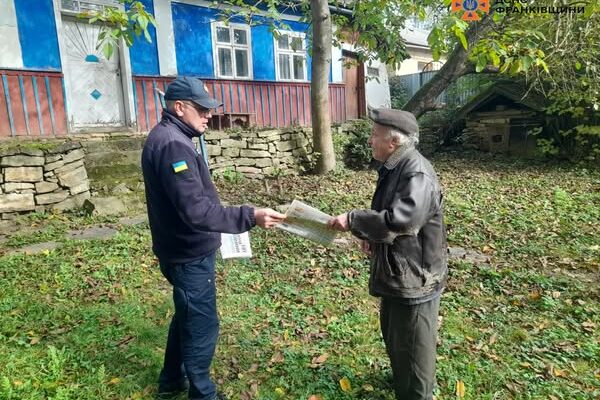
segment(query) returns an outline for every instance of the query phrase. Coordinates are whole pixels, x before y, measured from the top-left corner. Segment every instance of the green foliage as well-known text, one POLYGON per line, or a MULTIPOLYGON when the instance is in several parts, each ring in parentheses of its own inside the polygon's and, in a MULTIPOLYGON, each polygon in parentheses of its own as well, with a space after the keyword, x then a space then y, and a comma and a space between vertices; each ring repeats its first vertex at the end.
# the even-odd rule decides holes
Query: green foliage
POLYGON ((244 174, 230 167, 226 167, 220 174, 216 175, 216 179, 221 179, 226 182, 230 184, 238 184, 242 182, 245 178, 244 174))
POLYGON ((402 108, 410 98, 410 95, 407 87, 403 83, 402 78, 398 76, 393 76, 395 77, 390 77, 388 81, 389 85, 391 101, 391 108, 398 109, 402 109, 402 108))
POLYGON ((147 12, 142 2, 131 0, 119 0, 121 4, 127 5, 126 9, 119 7, 112 7, 106 6, 97 11, 87 11, 78 15, 78 18, 85 19, 90 23, 99 23, 103 26, 98 36, 97 50, 102 50, 106 58, 110 59, 115 49, 119 47, 120 41, 123 40, 128 47, 132 46, 136 37, 140 37, 143 34, 146 41, 152 42, 149 30, 149 26, 157 26, 153 15, 147 12))
MULTIPOLYGON (((432 160, 444 186, 450 246, 477 251, 490 258, 489 262, 452 259, 449 285, 442 298, 437 368, 437 398, 454 399, 457 379, 465 383, 467 399, 585 399, 598 397, 597 372, 600 368, 600 345, 596 339, 600 318, 600 294, 595 286, 600 249, 597 238, 600 171, 554 162, 545 164, 502 159, 490 155, 445 153, 432 160)), ((48 214, 38 214, 19 223, 43 225, 63 247, 36 255, 0 255, 0 361, 0 398, 10 400, 87 400, 116 399, 147 400, 154 399, 172 307, 171 289, 162 276, 152 253, 148 226, 127 227, 111 222, 120 232, 110 240, 72 241, 59 238, 61 231, 104 222, 73 215, 62 218, 48 214)), ((369 265, 354 243, 324 248, 282 231, 255 229, 251 234, 254 257, 248 260, 222 261, 216 263, 221 335, 212 371, 221 391, 233 399, 308 399, 313 395, 335 400, 356 399, 393 400, 389 363, 379 332, 378 301, 368 295, 369 265), (346 377, 352 389, 345 393, 338 382, 346 377)), ((286 202, 298 197, 332 215, 356 208, 367 208, 377 180, 373 171, 343 171, 325 176, 283 176, 279 196, 286 202)), ((232 204, 275 205, 274 197, 249 180, 233 184, 220 179, 217 184, 222 198, 232 204)))
POLYGON ((358 170, 367 168, 372 160, 372 152, 371 148, 368 144, 368 139, 371 135, 372 123, 368 120, 357 120, 352 123, 348 130, 348 138, 344 146, 344 163, 350 168, 358 170))

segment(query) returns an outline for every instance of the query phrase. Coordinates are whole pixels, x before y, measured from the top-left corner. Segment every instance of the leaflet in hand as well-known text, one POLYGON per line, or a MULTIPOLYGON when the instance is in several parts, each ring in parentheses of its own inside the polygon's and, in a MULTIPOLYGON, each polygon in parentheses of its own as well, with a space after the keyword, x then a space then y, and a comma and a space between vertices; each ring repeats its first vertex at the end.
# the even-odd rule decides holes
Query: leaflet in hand
POLYGON ((221 238, 222 244, 220 249, 221 251, 221 255, 223 259, 236 258, 248 258, 252 257, 251 244, 250 246, 249 233, 245 232, 240 234, 234 234, 222 233, 221 238))
POLYGON ((323 245, 330 245, 336 236, 336 232, 327 226, 327 222, 332 219, 332 217, 298 200, 294 200, 287 210, 285 221, 275 226, 276 227, 311 240, 323 245))

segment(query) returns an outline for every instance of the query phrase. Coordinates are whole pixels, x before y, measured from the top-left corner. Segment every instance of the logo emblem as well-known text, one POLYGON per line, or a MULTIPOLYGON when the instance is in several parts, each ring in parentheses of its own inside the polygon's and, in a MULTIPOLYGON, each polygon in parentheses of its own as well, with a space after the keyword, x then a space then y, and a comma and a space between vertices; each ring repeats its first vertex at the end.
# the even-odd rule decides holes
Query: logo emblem
POLYGON ((452 0, 452 7, 451 9, 454 13, 463 11, 461 19, 467 21, 476 21, 481 20, 477 12, 478 11, 485 13, 489 12, 489 0, 452 0))

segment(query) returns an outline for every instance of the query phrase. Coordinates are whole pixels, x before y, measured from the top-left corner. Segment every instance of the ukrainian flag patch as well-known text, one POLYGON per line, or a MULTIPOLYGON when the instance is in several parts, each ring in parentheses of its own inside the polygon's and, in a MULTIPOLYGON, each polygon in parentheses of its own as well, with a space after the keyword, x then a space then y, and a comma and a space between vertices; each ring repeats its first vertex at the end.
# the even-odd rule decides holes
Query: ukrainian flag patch
POLYGON ((180 162, 173 163, 172 166, 175 173, 178 173, 187 170, 188 168, 186 161, 178 161, 180 162))

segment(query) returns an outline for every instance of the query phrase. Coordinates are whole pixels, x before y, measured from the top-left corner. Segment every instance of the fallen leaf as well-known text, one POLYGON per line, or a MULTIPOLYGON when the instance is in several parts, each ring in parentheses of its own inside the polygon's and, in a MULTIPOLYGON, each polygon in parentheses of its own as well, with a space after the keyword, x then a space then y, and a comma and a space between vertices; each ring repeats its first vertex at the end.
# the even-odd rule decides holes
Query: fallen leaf
POLYGON ((363 390, 367 392, 370 392, 374 391, 374 387, 372 385, 368 384, 364 384, 362 387, 363 390))
POLYGON ((319 395, 312 395, 307 399, 310 400, 322 400, 322 397, 319 395))
POLYGON ((278 351, 271 357, 270 362, 273 363, 280 363, 284 362, 284 356, 282 352, 278 351))
POLYGON ((351 389, 351 384, 349 379, 345 377, 341 379, 340 378, 339 382, 341 389, 345 392, 349 392, 351 389))
POLYGON ((112 378, 108 383, 109 385, 113 385, 118 384, 121 380, 120 378, 116 377, 112 378))
POLYGON ((537 290, 533 290, 535 291, 530 292, 528 296, 530 300, 539 300, 541 297, 541 292, 537 290))
POLYGON ((488 342, 491 346, 492 345, 496 342, 497 338, 497 334, 495 333, 493 333, 488 342))
POLYGON ((456 383, 456 396, 460 398, 463 398, 465 395, 465 386, 463 381, 459 380, 457 380, 456 383))
POLYGON ((314 364, 318 365, 322 364, 329 358, 329 354, 327 353, 325 353, 317 357, 314 357, 311 362, 314 364))
POLYGON ((285 390, 283 388, 279 387, 278 386, 275 390, 275 393, 280 396, 286 395, 285 394, 285 390))
POLYGON ((38 343, 39 343, 40 339, 39 337, 34 337, 30 339, 30 343, 29 343, 30 345, 34 345, 38 343))

